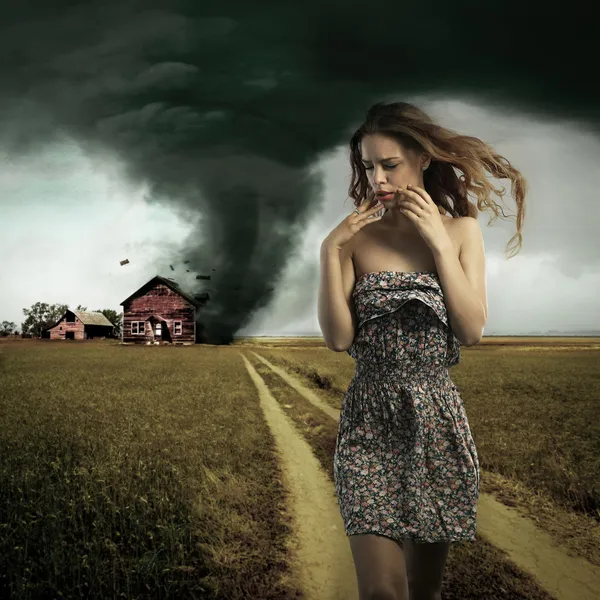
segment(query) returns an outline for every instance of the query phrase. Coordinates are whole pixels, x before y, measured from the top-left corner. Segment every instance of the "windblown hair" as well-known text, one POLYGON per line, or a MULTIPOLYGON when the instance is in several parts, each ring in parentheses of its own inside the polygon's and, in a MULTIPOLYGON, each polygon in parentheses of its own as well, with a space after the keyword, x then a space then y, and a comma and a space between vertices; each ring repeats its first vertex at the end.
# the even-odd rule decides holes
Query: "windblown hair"
POLYGON ((450 213, 453 217, 468 216, 474 217, 487 206, 496 215, 490 218, 488 225, 502 214, 503 219, 507 217, 501 207, 490 198, 493 191, 500 199, 506 194, 505 188, 497 189, 487 180, 485 170, 497 179, 510 179, 511 191, 517 206, 516 224, 517 232, 507 243, 507 248, 518 238, 509 259, 519 252, 522 244, 521 232, 525 213, 524 197, 527 191, 527 182, 518 170, 514 168, 508 160, 495 152, 492 147, 478 138, 459 134, 435 123, 425 112, 408 103, 398 102, 390 104, 377 103, 368 110, 365 121, 350 139, 350 158, 352 173, 349 194, 357 208, 369 195, 369 185, 361 154, 360 144, 364 135, 378 133, 394 139, 407 149, 426 154, 432 158, 430 164, 423 174, 425 188, 442 214, 450 213), (476 206, 467 199, 470 192, 478 199, 476 206))

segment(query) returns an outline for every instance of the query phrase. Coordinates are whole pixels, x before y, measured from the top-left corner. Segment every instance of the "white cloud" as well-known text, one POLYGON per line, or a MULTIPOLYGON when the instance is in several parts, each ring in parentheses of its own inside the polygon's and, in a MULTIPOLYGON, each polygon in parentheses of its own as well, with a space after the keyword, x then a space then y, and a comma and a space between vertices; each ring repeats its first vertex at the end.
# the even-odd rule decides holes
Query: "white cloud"
MULTIPOLYGON (((173 260, 193 227, 168 209, 148 203, 144 189, 126 182, 119 162, 105 156, 87 157, 74 142, 67 140, 35 156, 2 158, 11 167, 0 172, 0 218, 3 224, 0 253, 4 259, 0 264, 0 320, 23 321, 22 309, 38 301, 86 305, 90 308, 119 308, 119 303, 173 260), (121 267, 118 261, 128 257, 131 264, 121 267)), ((600 178, 600 140, 573 123, 533 121, 531 115, 516 115, 461 101, 420 97, 411 99, 448 128, 486 140, 524 174, 529 183, 522 249, 517 256, 507 261, 503 250, 515 231, 514 217, 487 225, 490 212, 478 216, 485 237, 489 315, 485 334, 512 334, 552 330, 600 330, 597 299, 600 295, 600 247, 597 228, 600 218, 597 183, 600 178)), ((328 232, 353 209, 347 194, 350 172, 346 145, 322 156, 314 168, 323 172, 325 203, 308 224, 302 247, 291 258, 270 306, 258 312, 252 324, 241 331, 241 335, 319 334, 317 296, 319 281, 319 245, 328 232), (315 298, 311 304, 295 305, 294 297, 304 297, 307 285, 315 298)), ((506 214, 517 211, 507 185, 506 214)))
POLYGON ((0 242, 0 254, 6 258, 0 266, 0 281, 3 289, 0 319, 21 323, 24 318, 21 308, 28 308, 36 302, 65 303, 73 307, 83 303, 90 309, 107 308, 121 310, 119 303, 154 275, 157 262, 164 261, 165 247, 176 247, 188 234, 191 227, 177 218, 169 209, 147 203, 144 188, 134 189, 121 179, 119 165, 105 161, 96 165, 72 143, 64 142, 59 147, 47 148, 43 154, 12 163, 14 169, 0 178, 0 189, 2 222, 8 224, 0 242), (118 263, 127 257, 131 263, 122 267, 118 263))

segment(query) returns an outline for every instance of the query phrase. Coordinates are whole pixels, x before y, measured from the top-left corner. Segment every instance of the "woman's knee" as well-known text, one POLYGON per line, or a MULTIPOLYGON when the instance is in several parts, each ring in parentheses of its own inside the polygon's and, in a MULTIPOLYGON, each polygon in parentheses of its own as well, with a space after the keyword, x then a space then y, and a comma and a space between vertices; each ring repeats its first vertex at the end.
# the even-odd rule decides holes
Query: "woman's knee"
POLYGON ((379 582, 372 585, 363 591, 360 591, 360 600, 408 600, 408 598, 401 595, 396 587, 393 583, 379 582))
POLYGON ((400 544, 393 540, 384 536, 369 534, 363 535, 351 536, 350 541, 356 569, 360 594, 360 600, 408 600, 408 584, 403 552, 400 544))

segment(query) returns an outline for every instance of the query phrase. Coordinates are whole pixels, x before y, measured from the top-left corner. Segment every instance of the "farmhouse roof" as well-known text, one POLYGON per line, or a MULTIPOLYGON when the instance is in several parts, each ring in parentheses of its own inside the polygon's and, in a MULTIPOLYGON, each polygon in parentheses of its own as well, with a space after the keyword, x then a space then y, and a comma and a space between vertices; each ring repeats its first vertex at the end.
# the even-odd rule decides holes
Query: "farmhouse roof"
POLYGON ((139 295, 142 295, 151 289, 157 283, 162 283, 185 299, 192 305, 197 307, 202 304, 200 297, 196 298, 182 289, 178 283, 173 280, 158 275, 154 277, 119 304, 122 306, 135 297, 139 295))

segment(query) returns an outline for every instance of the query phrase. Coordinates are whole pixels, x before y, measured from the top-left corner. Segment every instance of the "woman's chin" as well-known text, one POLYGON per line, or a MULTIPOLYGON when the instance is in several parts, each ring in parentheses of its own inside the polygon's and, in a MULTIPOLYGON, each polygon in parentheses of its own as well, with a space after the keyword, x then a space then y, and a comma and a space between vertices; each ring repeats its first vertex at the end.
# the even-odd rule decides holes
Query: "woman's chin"
POLYGON ((393 198, 389 200, 384 200, 380 201, 383 207, 389 210, 390 209, 395 208, 398 206, 396 198, 393 198))

